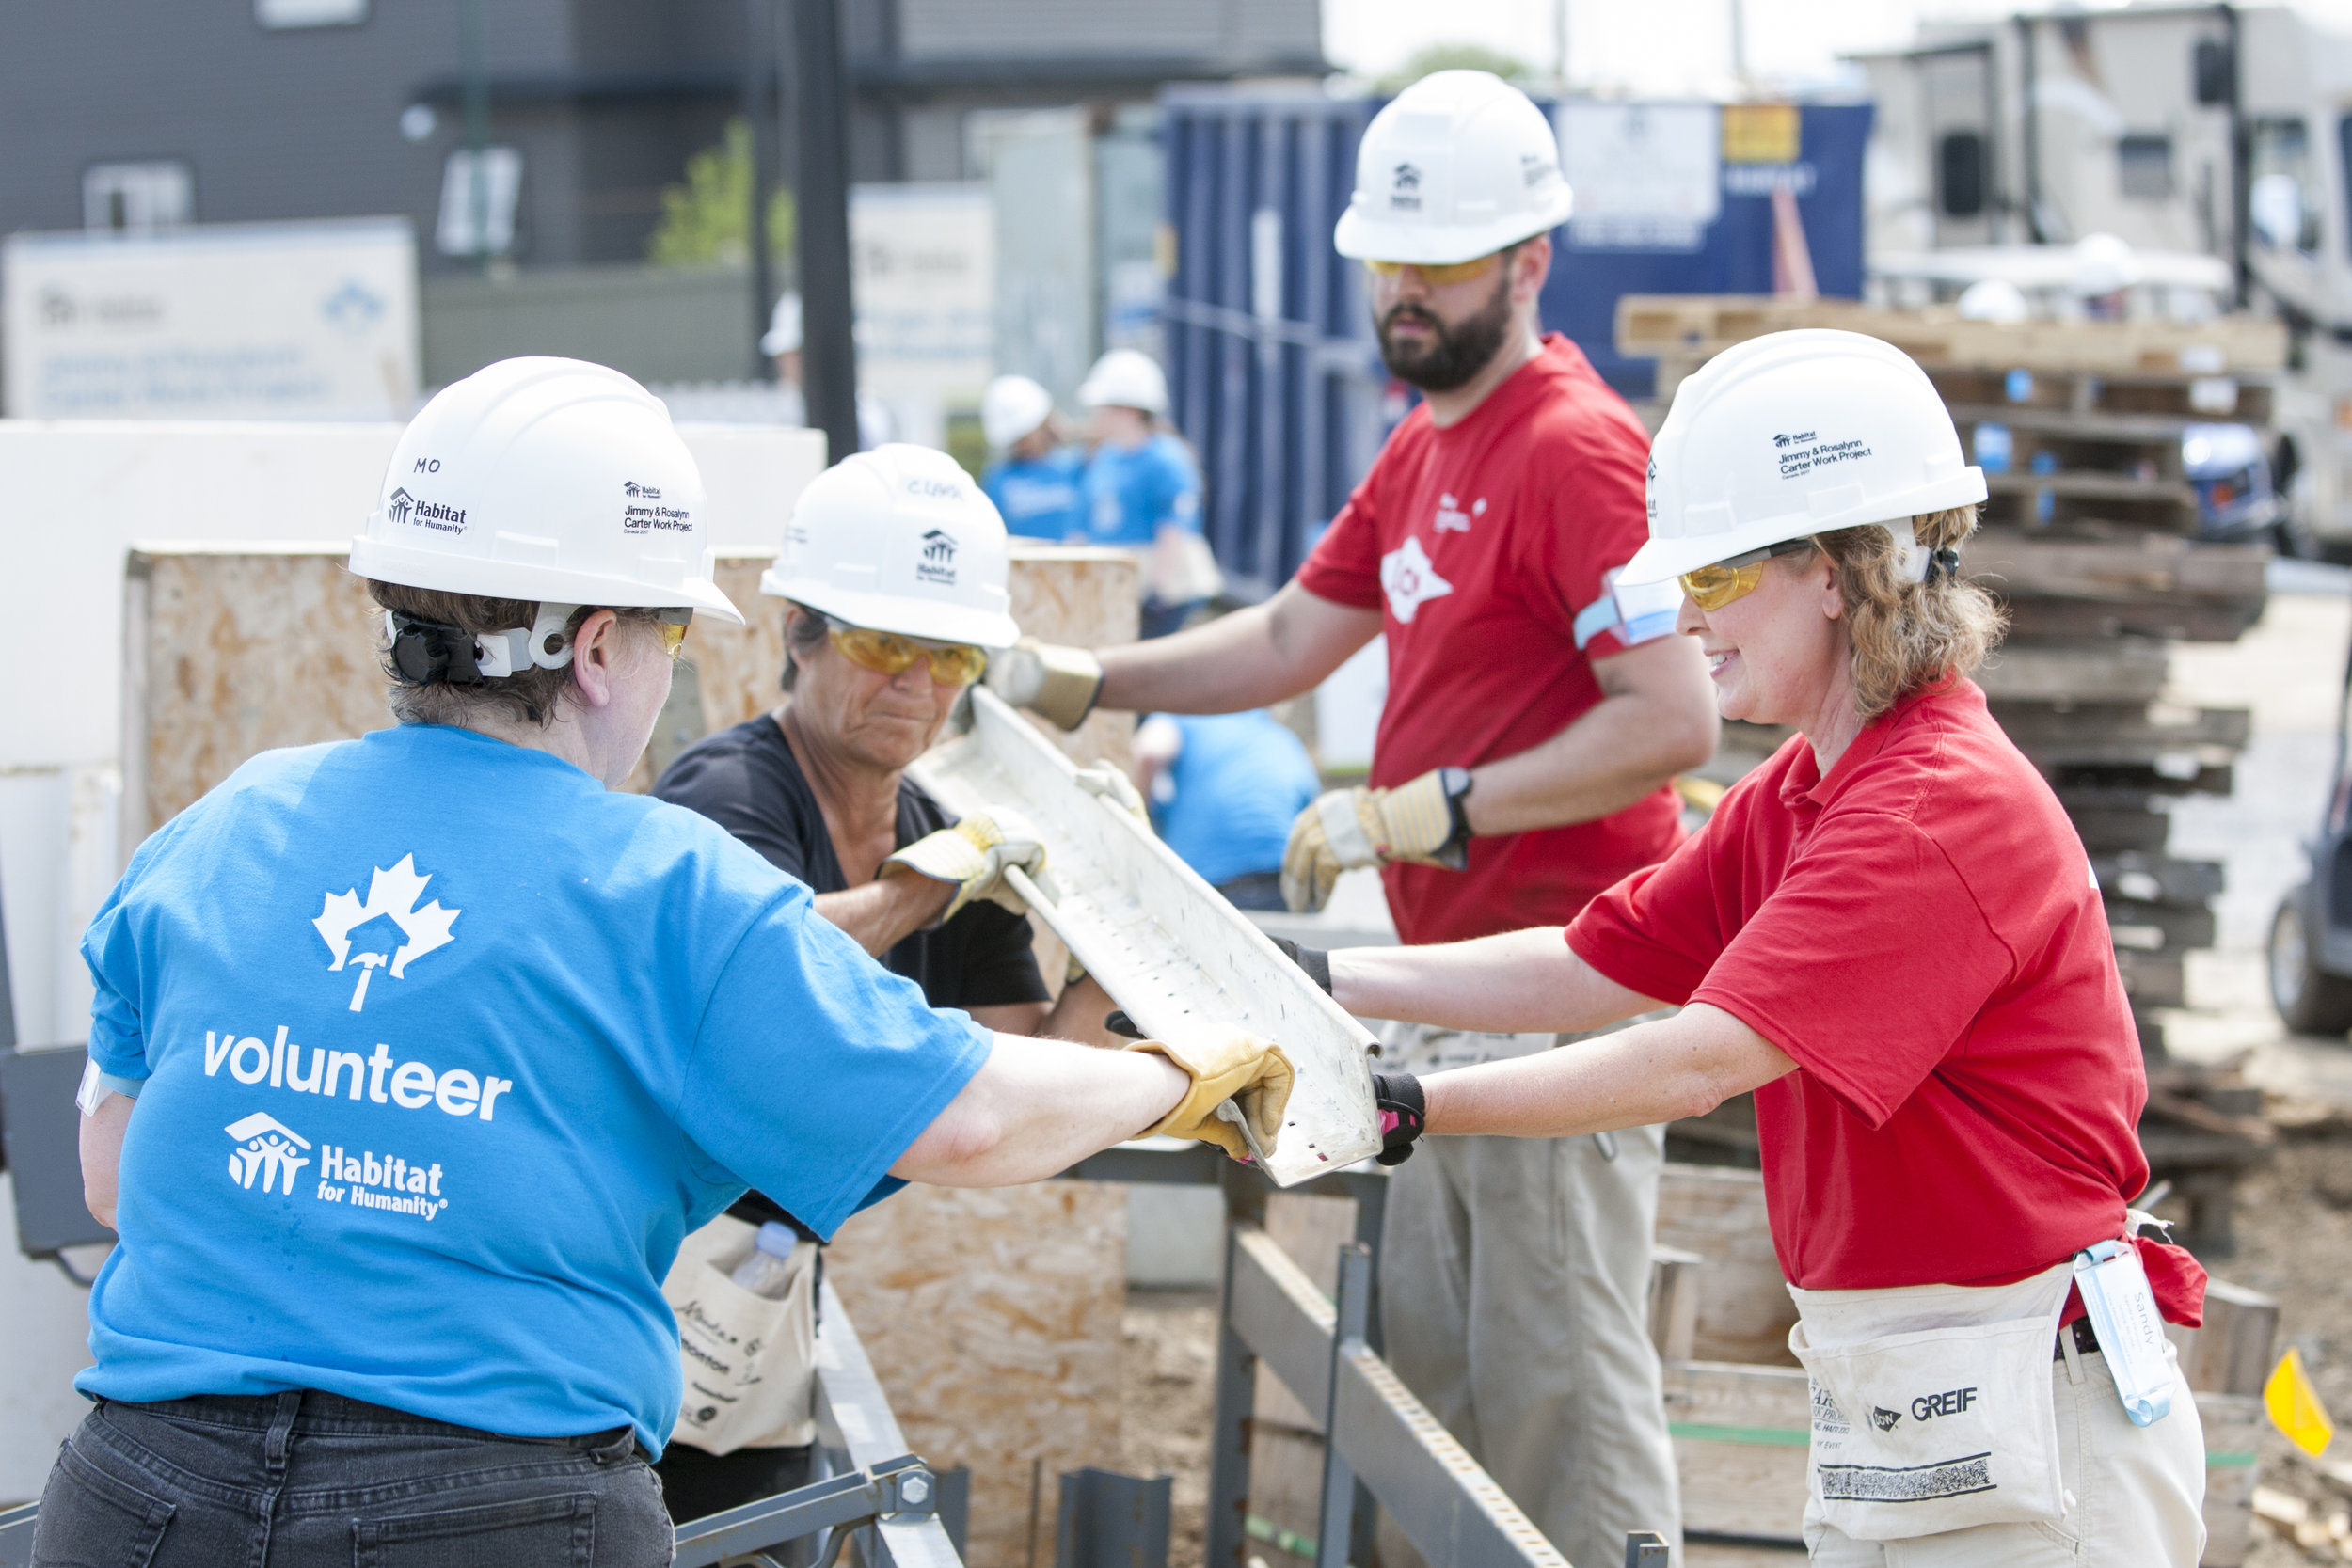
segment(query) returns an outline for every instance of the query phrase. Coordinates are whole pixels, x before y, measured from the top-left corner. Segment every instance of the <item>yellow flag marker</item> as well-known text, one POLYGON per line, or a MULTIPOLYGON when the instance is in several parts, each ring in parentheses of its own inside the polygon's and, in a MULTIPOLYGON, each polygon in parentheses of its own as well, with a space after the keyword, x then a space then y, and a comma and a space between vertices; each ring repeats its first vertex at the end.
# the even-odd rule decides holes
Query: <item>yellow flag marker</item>
POLYGON ((2316 1457, 2328 1448, 2334 1432, 2333 1424, 2307 1374, 2296 1349, 2291 1346, 2284 1354, 2265 1387, 2265 1403, 2271 1419, 2285 1435, 2307 1453, 2316 1457))

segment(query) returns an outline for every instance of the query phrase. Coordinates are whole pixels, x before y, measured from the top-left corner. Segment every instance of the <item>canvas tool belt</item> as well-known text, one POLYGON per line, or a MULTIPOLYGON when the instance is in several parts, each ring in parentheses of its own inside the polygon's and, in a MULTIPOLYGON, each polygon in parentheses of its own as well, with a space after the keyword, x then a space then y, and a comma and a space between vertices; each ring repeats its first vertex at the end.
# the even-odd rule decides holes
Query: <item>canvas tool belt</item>
POLYGON ((2022 1281, 1992 1289, 1937 1285, 1866 1291, 1812 1291, 1789 1287, 1801 1313, 1788 1342, 1811 1378, 1810 1486, 1820 1517, 1851 1538, 1866 1541, 1905 1540, 1988 1524, 2058 1520, 2064 1513, 2052 1380, 2052 1346, 2074 1266, 2072 1259, 2022 1281))
POLYGON ((757 1227, 723 1214, 685 1239, 662 1291, 677 1317, 684 1384, 681 1409, 670 1438, 720 1456, 745 1448, 799 1447, 814 1441, 816 1243, 802 1242, 789 1258, 790 1281, 782 1299, 759 1295, 736 1284, 731 1275, 754 1252, 757 1227))

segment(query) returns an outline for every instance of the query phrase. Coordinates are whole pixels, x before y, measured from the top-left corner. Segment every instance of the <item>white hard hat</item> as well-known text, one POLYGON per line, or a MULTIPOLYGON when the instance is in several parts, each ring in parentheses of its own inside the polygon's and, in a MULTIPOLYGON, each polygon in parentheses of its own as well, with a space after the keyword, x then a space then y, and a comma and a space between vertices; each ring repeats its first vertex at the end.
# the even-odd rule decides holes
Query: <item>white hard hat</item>
POLYGON ((991 447, 1005 448, 1040 429, 1055 411, 1051 393, 1038 382, 1023 375, 1008 374, 993 378, 984 390, 981 404, 981 420, 985 440, 991 447))
POLYGON ((761 353, 771 358, 784 354, 801 350, 803 346, 803 302, 798 293, 786 293, 778 298, 772 309, 770 328, 760 341, 761 353))
POLYGON ((1335 229, 1337 252, 1351 259, 1438 265, 1471 261, 1550 230, 1569 217, 1573 196, 1561 172, 1557 135, 1541 110, 1518 89, 1485 71, 1454 70, 1433 72, 1405 89, 1375 117, 1359 142, 1354 195, 1335 229))
POLYGON ((2111 293, 2139 280, 2141 266, 2129 244, 2113 233, 2100 232, 2086 236, 2074 245, 2070 260, 2069 286, 2075 294, 2091 297, 2111 293))
POLYGON ((398 443, 362 534, 354 539, 348 565, 356 576, 405 586, 501 598, 618 607, 690 608, 739 626, 743 618, 713 581, 702 480, 663 404, 627 374, 591 363, 552 356, 499 361, 442 389, 412 420, 398 443))
POLYGON ((1886 524, 1915 578, 1924 575, 1929 553, 1913 540, 1910 518, 1984 500, 1988 491, 1981 470, 1965 463, 1953 421, 1927 374, 1901 351, 1873 337, 1828 329, 1800 329, 1766 335, 1728 348, 1682 383, 1652 447, 1648 474, 1649 538, 1617 579, 1625 587, 1653 583, 1773 544, 1867 524, 1886 524))
POLYGON ((1161 417, 1168 413, 1169 402, 1166 378, 1161 367, 1147 355, 1133 349, 1114 349, 1100 356, 1077 391, 1079 404, 1088 407, 1115 406, 1137 408, 1161 417))
POLYGON ((813 480, 795 501, 777 561, 761 578, 761 594, 789 599, 857 626, 946 642, 1009 648, 1020 635, 1009 610, 1008 534, 997 510, 959 465, 940 451, 895 442, 846 458, 813 480))
POLYGON ((2010 279, 1990 277, 1971 284, 1959 297, 1956 303, 1957 312, 1962 318, 2003 324, 2017 324, 2030 319, 2031 308, 2024 293, 2010 279))

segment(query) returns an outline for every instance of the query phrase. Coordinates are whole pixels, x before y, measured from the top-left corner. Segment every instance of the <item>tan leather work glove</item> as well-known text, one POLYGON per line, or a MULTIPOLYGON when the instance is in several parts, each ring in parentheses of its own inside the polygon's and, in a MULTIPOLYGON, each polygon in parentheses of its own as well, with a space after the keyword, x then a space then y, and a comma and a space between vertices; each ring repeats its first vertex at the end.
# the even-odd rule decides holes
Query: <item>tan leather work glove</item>
POLYGON ((1279 875, 1284 904, 1293 911, 1319 911, 1327 902, 1341 870, 1404 862, 1460 869, 1467 865, 1468 823, 1461 803, 1470 791, 1469 773, 1461 768, 1439 768, 1392 789, 1354 788, 1326 792, 1296 816, 1290 833, 1279 875))
POLYGON ((1075 729, 1092 709, 1103 682, 1103 667, 1093 654, 1082 648, 1045 643, 1025 637, 1011 648, 991 654, 983 679, 988 688, 1011 705, 1034 710, 1066 731, 1075 729))
POLYGON ((1216 1116, 1216 1108, 1229 1099, 1236 1100, 1263 1148, 1272 1152, 1295 1076, 1286 1054, 1275 1042, 1236 1032, 1218 1038, 1178 1045, 1149 1039, 1135 1042, 1124 1049, 1162 1053, 1192 1078, 1192 1088, 1168 1115, 1142 1135, 1164 1135, 1216 1143, 1236 1160, 1248 1161, 1251 1156, 1238 1128, 1216 1116))
POLYGON ((1002 811, 969 814, 953 826, 931 833, 888 857, 880 868, 882 876, 910 873, 955 885, 957 891, 938 919, 944 925, 975 898, 987 898, 1021 915, 1029 912, 1027 903, 1006 883, 1002 875, 1008 866, 1018 866, 1027 873, 1049 899, 1056 894, 1045 873, 1046 853, 1033 828, 1015 812, 1002 811))

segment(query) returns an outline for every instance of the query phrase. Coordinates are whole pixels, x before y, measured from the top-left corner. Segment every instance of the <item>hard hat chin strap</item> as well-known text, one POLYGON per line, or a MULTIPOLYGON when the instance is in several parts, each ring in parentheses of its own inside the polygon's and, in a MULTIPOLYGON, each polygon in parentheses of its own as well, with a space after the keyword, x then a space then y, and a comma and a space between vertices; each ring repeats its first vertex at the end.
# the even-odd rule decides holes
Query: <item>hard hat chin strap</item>
POLYGON ((567 624, 580 606, 543 600, 532 626, 473 635, 456 627, 389 609, 384 615, 392 665, 403 680, 413 685, 446 684, 467 686, 513 675, 530 667, 552 670, 568 667, 575 655, 567 624))

